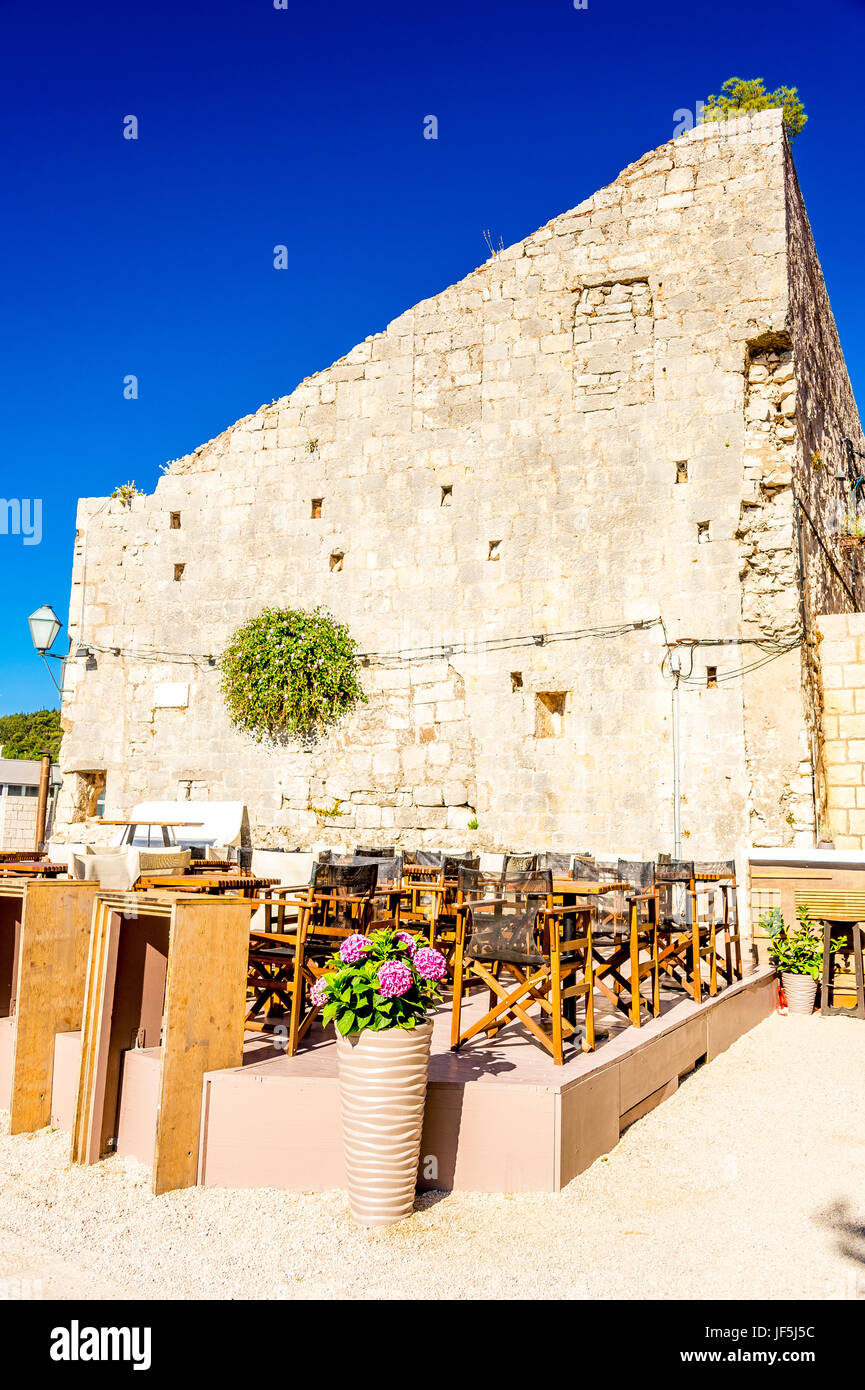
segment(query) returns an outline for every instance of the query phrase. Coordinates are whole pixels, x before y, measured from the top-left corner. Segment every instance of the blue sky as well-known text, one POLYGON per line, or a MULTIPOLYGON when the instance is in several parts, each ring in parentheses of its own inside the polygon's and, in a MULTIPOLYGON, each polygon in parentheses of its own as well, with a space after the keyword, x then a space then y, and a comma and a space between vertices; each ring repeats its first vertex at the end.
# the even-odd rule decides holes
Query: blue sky
POLYGON ((673 0, 590 0, 582 11, 569 0, 441 0, 433 4, 290 1, 281 11, 269 0, 166 0, 133 4, 0 0, 0 115, 4 156, 0 360, 3 442, 2 497, 43 498, 42 544, 0 534, 0 714, 54 703, 53 686, 30 646, 25 617, 46 601, 66 620, 76 498, 104 494, 131 478, 150 492, 165 461, 180 456, 329 363, 412 304, 452 283, 486 259, 483 230, 509 245, 614 178, 623 166, 672 136, 675 109, 692 107, 732 74, 798 86, 811 118, 795 147, 797 165, 856 394, 865 399, 865 283, 859 266, 865 219, 865 106, 860 95, 865 44, 865 0, 766 0, 698 6, 673 0), (273 270, 274 245, 286 244, 296 274, 273 270), (423 139, 424 116, 438 116, 439 139, 423 139), (123 400, 123 379, 138 376, 139 399, 123 400), (123 140, 123 118, 138 117, 139 139, 123 140))

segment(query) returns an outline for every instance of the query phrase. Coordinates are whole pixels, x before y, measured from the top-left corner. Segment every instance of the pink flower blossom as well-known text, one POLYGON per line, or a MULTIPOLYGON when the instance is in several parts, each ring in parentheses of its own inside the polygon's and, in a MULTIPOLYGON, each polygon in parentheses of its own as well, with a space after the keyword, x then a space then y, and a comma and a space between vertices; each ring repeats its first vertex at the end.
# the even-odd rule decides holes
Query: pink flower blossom
POLYGON ((344 964, 355 964, 370 948, 370 944, 367 938, 360 934, 353 934, 342 943, 339 949, 339 956, 344 964))
POLYGON ((396 934, 396 939, 406 945, 413 957, 417 946, 417 942, 415 937, 411 934, 405 931, 398 931, 396 934))
POLYGON ((389 961, 382 964, 378 970, 378 977, 379 991, 386 1000, 406 994, 412 986, 413 980, 412 972, 407 965, 396 961, 389 961))
POLYGON ((319 978, 310 991, 309 998, 311 1003, 316 1007, 323 1007, 327 1001, 327 981, 326 977, 319 978))
POLYGON ((447 973, 447 962, 442 953, 430 947, 423 947, 416 951, 413 959, 415 968, 423 978, 432 981, 438 981, 444 979, 447 973))

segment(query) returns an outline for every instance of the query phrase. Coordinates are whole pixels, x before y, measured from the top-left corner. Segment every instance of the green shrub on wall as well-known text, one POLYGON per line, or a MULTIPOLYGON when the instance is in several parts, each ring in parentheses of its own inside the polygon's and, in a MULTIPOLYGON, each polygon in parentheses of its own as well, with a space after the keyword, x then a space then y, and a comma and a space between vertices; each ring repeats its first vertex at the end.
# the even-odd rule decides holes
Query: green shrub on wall
POLYGON ((221 658, 222 690, 232 723, 258 740, 281 742, 291 738, 310 742, 366 698, 359 680, 355 641, 346 627, 321 608, 310 611, 268 608, 236 630, 221 658))

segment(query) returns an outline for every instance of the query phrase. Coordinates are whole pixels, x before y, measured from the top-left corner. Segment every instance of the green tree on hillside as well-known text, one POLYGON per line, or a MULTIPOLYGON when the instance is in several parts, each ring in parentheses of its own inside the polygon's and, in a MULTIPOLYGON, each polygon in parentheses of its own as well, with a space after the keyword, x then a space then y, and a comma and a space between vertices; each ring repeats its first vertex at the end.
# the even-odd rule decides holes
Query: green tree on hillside
POLYGON ((710 95, 705 103, 701 118, 703 123, 721 120, 741 112, 756 111, 777 107, 783 108, 785 128, 791 141, 801 132, 808 119, 796 88, 782 86, 771 92, 766 92, 762 78, 746 79, 733 77, 724 82, 719 95, 710 95))
POLYGON ((13 759, 39 759, 44 749, 49 749, 55 761, 58 756, 62 734, 59 711, 55 709, 44 709, 37 711, 0 716, 0 745, 3 757, 13 759))

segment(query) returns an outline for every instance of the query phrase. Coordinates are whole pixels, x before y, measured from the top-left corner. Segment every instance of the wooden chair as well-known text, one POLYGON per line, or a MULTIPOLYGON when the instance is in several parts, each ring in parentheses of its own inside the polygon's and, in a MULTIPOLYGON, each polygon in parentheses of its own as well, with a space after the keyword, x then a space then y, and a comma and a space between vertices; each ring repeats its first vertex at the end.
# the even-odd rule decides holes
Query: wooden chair
POLYGON ((293 1056, 317 1014, 318 1008, 309 1001, 308 992, 323 972, 324 963, 346 937, 357 933, 366 934, 372 924, 377 875, 376 864, 316 864, 311 885, 307 893, 283 905, 296 911, 296 918, 282 933, 250 932, 250 942, 246 1028, 259 1031, 288 1023, 287 1055, 293 1056))
POLYGON ((708 993, 713 997, 717 991, 716 923, 713 893, 695 890, 695 867, 693 861, 666 860, 655 864, 654 877, 657 898, 658 970, 673 985, 687 990, 698 1004, 702 998, 702 969, 704 962, 708 965, 708 993))
MULTIPOLYGON (((658 951, 658 898, 653 883, 653 866, 649 862, 620 860, 611 877, 630 885, 630 890, 618 889, 612 893, 600 895, 596 901, 598 914, 592 940, 595 984, 614 1006, 629 1017, 633 1026, 641 1027, 644 1009, 649 1016, 659 1016, 660 1010, 658 951), (651 980, 651 1000, 644 999, 641 991, 644 979, 651 980)), ((591 876, 598 882, 602 877, 601 867, 595 864, 591 876)))
POLYGON ((430 944, 443 953, 448 961, 449 971, 452 971, 456 949, 458 905, 460 890, 460 876, 463 870, 477 871, 479 867, 479 857, 470 853, 460 854, 443 854, 439 886, 440 890, 439 901, 430 944))
POLYGON ((400 924, 409 930, 423 932, 432 946, 435 940, 436 923, 444 894, 443 877, 444 855, 429 850, 404 854, 402 879, 403 895, 400 910, 400 924))
POLYGON ((735 860, 695 862, 695 888, 698 894, 702 891, 711 892, 714 896, 716 946, 720 935, 723 945, 723 956, 718 957, 718 967, 727 986, 743 978, 741 935, 739 925, 735 860))
POLYGON ((489 872, 460 868, 455 951, 451 1049, 455 1050, 483 1031, 492 1039, 508 1022, 520 1022, 551 1055, 555 1065, 562 1065, 564 1039, 577 1037, 577 1025, 565 1017, 565 1001, 584 996, 586 1013, 582 1050, 594 1049, 592 922, 594 910, 591 906, 554 907, 551 872, 489 872), (489 989, 489 1009, 466 1029, 462 1028, 462 1009, 464 985, 474 979, 489 989), (528 1012, 537 1005, 539 1018, 528 1012), (565 925, 569 918, 575 925, 569 928, 565 925))

